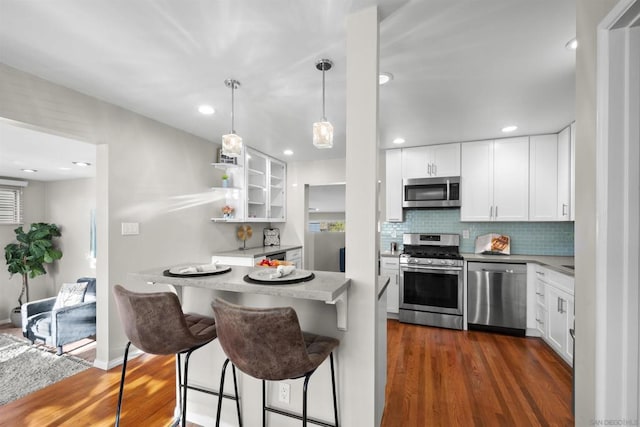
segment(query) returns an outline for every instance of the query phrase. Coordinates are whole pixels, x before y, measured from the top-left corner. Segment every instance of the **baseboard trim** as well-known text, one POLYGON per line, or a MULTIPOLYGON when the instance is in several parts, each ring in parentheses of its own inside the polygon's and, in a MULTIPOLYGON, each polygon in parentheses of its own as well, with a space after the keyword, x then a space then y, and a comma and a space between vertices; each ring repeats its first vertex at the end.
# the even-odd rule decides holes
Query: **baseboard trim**
MULTIPOLYGON (((122 364, 123 362, 122 356, 108 361, 97 359, 94 362, 94 367, 102 370, 107 371, 122 364)), ((140 350, 132 347, 129 353, 128 360, 131 360, 145 353, 140 350)))

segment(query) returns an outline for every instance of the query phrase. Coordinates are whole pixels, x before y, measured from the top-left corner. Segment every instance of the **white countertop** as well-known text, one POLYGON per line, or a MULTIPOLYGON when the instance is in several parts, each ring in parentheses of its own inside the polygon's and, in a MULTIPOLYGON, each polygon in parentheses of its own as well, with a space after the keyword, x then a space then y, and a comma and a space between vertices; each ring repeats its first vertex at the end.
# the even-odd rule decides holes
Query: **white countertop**
POLYGON ((289 250, 299 249, 302 248, 302 245, 282 245, 278 246, 263 246, 251 248, 243 249, 239 249, 230 251, 220 252, 213 254, 215 256, 225 256, 242 257, 253 258, 261 256, 268 256, 276 253, 285 252, 289 250))
POLYGON ((502 262, 511 263, 537 263, 566 275, 574 277, 574 270, 566 267, 567 265, 574 266, 574 257, 570 256, 557 256, 535 255, 487 255, 468 253, 461 253, 465 261, 469 261, 494 262, 498 263, 502 262))

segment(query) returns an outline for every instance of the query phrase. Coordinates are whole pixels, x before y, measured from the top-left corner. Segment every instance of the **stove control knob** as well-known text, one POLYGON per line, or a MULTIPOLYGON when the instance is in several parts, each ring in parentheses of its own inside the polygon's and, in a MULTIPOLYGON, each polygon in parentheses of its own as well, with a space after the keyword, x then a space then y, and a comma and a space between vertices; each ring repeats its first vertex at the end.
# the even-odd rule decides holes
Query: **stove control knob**
POLYGON ((446 260, 440 260, 440 264, 443 265, 447 264, 446 263, 446 260))
POLYGON ((432 260, 428 259, 426 261, 425 259, 425 264, 430 265, 428 264, 432 264, 432 260))
POLYGON ((408 260, 410 263, 414 263, 414 264, 418 263, 418 260, 416 259, 410 259, 408 260))

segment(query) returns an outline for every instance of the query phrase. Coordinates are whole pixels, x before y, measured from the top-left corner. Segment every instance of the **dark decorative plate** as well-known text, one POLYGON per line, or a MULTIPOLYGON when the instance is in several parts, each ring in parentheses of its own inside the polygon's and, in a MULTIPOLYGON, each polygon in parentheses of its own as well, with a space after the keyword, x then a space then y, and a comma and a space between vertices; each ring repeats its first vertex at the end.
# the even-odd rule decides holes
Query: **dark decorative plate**
POLYGON ((259 268, 244 276, 244 281, 249 283, 260 284, 269 284, 273 285, 290 284, 300 283, 312 280, 316 277, 313 272, 304 270, 296 270, 291 274, 281 277, 271 277, 276 274, 276 269, 262 267, 264 268, 259 268))
POLYGON ((178 277, 182 278, 197 277, 202 277, 223 274, 231 271, 231 266, 224 266, 220 265, 216 270, 210 271, 197 272, 189 273, 178 273, 179 269, 183 269, 186 267, 177 267, 169 269, 163 271, 163 275, 169 277, 178 277))

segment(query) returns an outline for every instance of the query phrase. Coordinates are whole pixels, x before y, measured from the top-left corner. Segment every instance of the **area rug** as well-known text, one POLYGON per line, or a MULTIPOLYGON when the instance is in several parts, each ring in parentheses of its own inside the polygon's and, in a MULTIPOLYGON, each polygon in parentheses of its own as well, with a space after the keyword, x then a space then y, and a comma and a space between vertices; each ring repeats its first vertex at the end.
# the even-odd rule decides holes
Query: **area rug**
POLYGON ((0 405, 3 405, 54 383, 83 371, 92 366, 89 362, 70 355, 57 356, 44 350, 31 345, 28 341, 6 334, 0 334, 0 405))

